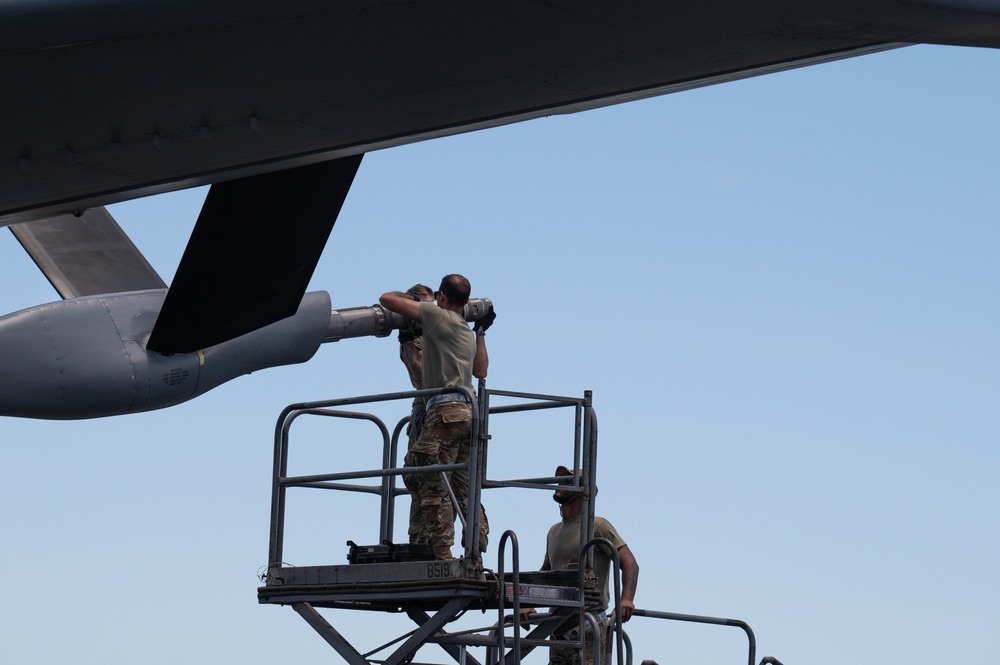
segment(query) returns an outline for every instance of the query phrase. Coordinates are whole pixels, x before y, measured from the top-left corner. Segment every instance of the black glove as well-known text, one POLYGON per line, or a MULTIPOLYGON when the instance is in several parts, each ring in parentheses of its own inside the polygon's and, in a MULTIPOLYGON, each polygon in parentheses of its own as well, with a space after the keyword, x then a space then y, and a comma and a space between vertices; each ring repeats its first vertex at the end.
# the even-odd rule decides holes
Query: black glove
POLYGON ((476 331, 485 333, 486 330, 492 325, 496 318, 496 314, 492 305, 491 305, 486 315, 476 323, 476 331))
POLYGON ((398 341, 401 345, 406 342, 412 341, 418 337, 415 331, 411 328, 407 326, 399 330, 398 341))

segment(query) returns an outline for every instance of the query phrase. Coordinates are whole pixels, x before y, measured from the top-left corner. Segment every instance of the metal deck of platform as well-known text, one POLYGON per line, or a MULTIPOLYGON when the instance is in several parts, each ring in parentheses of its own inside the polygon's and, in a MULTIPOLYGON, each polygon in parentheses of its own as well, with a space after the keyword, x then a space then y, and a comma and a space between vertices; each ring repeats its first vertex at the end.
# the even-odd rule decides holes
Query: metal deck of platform
MULTIPOLYGON (((397 612, 407 607, 417 607, 426 611, 437 611, 454 599, 466 599, 470 608, 496 610, 499 606, 500 582, 497 574, 478 565, 469 565, 463 558, 449 561, 432 561, 291 567, 274 568, 268 573, 265 586, 258 587, 258 599, 261 604, 289 605, 304 602, 316 607, 397 612)), ((541 607, 579 606, 579 589, 575 574, 564 571, 520 573, 518 583, 520 602, 541 607)), ((514 599, 513 574, 504 574, 504 605, 509 608, 514 599)))

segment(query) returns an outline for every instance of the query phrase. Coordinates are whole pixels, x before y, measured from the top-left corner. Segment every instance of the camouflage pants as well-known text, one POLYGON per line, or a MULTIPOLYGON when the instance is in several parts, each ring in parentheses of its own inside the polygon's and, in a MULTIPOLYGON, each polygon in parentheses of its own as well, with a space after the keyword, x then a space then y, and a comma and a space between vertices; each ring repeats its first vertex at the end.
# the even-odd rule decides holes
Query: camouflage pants
MULTIPOLYGON (((574 648, 566 647, 550 647, 549 656, 549 665, 581 665, 579 650, 574 648)), ((578 639, 579 629, 579 622, 574 619, 560 627, 553 635, 553 639, 567 640, 572 639, 578 639)), ((584 665, 595 665, 593 632, 587 627, 584 641, 585 661, 584 665)), ((607 653, 607 640, 611 631, 608 630, 610 624, 602 622, 600 626, 601 638, 600 648, 603 653, 607 653)), ((603 656, 597 660, 598 665, 605 661, 603 656)))
MULTIPOLYGON (((417 437, 405 457, 405 466, 414 467, 442 464, 467 463, 470 455, 471 433, 471 405, 459 402, 447 402, 433 406, 424 413, 417 437)), ((406 485, 411 491, 411 507, 409 533, 411 543, 444 547, 454 545, 454 531, 455 511, 441 473, 406 476, 406 485)), ((467 472, 458 471, 446 473, 460 507, 468 506, 469 477, 467 472)), ((484 552, 489 528, 484 509, 480 508, 480 549, 484 552)))

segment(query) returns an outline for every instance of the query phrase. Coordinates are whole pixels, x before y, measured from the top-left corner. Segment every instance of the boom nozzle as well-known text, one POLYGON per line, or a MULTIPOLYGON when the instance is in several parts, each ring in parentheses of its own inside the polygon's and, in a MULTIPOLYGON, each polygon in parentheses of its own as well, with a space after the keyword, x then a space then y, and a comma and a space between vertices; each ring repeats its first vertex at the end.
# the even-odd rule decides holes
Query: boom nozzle
MULTIPOLYGON (((369 306, 332 310, 330 314, 330 322, 324 342, 336 342, 343 339, 369 336, 385 337, 406 325, 404 317, 388 310, 379 304, 369 306)), ((493 303, 487 298, 470 299, 465 306, 463 313, 467 322, 477 321, 485 316, 493 303)))

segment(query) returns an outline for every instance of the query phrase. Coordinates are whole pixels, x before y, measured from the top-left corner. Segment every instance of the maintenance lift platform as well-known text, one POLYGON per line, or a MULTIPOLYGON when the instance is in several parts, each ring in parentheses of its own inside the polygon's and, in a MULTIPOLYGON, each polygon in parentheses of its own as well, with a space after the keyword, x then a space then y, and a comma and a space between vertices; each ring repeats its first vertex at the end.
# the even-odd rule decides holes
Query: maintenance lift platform
MULTIPOLYGON (((584 634, 594 634, 595 665, 632 663, 632 645, 620 622, 621 586, 617 553, 607 540, 594 538, 594 507, 597 452, 597 422, 590 391, 579 398, 489 390, 481 379, 477 396, 467 389, 422 390, 294 404, 284 408, 276 423, 268 564, 257 593, 260 604, 289 605, 350 665, 409 665, 424 645, 438 644, 446 661, 466 665, 516 665, 536 647, 560 646, 584 651, 584 634), (553 491, 558 486, 583 495, 579 559, 586 563, 577 570, 520 571, 517 536, 506 530, 497 542, 496 568, 484 567, 477 537, 464 538, 461 558, 435 561, 431 547, 393 543, 396 500, 409 494, 400 477, 411 473, 442 473, 445 481, 453 471, 467 471, 469 480, 469 506, 459 506, 449 485, 462 533, 478 534, 481 496, 483 489, 523 488, 553 491), (376 494, 379 498, 378 543, 350 546, 347 564, 294 566, 283 563, 287 493, 293 489, 376 494), (410 416, 402 417, 391 431, 377 415, 349 409, 464 390, 473 405, 473 432, 468 463, 417 467, 397 465, 400 434, 405 432, 410 416), (574 424, 573 449, 561 459, 573 459, 573 475, 492 480, 487 473, 489 421, 493 416, 546 409, 569 409, 574 424), (372 423, 381 438, 381 464, 379 468, 288 476, 292 424, 307 416, 372 423), (318 610, 324 609, 404 613, 417 627, 389 640, 373 652, 362 653, 318 610), (588 600, 600 594, 591 567, 596 547, 603 547, 613 564, 611 597, 615 611, 609 627, 605 629, 606 615, 587 612, 588 600), (449 625, 469 609, 496 615, 488 626, 448 631, 449 625), (521 607, 534 607, 528 630, 517 619, 521 607)), ((636 609, 632 616, 739 627, 749 640, 748 665, 755 665, 755 637, 748 624, 737 620, 636 609)), ((765 657, 760 664, 781 665, 775 658, 765 657)), ((348 510, 357 511, 354 501, 348 510)))

